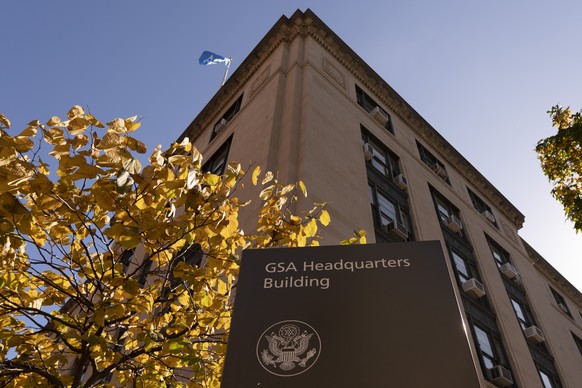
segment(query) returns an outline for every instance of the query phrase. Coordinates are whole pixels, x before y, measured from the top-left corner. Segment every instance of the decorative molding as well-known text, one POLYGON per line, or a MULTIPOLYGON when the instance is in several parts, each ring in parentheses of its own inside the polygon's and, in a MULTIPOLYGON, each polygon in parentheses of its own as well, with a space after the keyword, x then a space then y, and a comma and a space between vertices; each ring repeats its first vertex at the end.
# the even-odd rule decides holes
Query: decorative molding
POLYGON ((270 70, 271 66, 270 63, 256 78, 252 83, 251 88, 251 95, 253 95, 259 88, 268 78, 270 74, 270 70))
POLYGON ((343 88, 346 89, 346 79, 343 73, 338 69, 325 57, 323 57, 323 68, 324 72, 328 75, 337 83, 343 88))
POLYGON ((518 242, 518 238, 513 228, 509 225, 504 222, 502 222, 502 226, 505 233, 512 241, 516 243, 518 242))
MULTIPOLYGON (((318 43, 342 66, 354 76, 357 81, 375 95, 381 103, 407 124, 418 137, 422 139, 453 168, 473 184, 491 203, 496 205, 518 229, 523 225, 524 217, 509 201, 417 112, 322 21, 310 10, 303 12, 298 10, 289 18, 283 16, 278 21, 257 45, 195 119, 188 127, 179 139, 188 136, 195 138, 210 125, 221 111, 240 91, 283 42, 290 43, 298 36, 312 38, 318 43)), ((324 63, 324 70, 335 82, 342 83, 332 75, 338 73, 344 77, 344 89, 348 86, 343 73, 334 66, 335 71, 324 63)), ((257 79, 263 78, 261 74, 257 79)))
POLYGON ((579 310, 582 305, 582 293, 575 287, 562 275, 548 262, 530 245, 522 238, 521 240, 524 246, 528 256, 531 259, 534 266, 537 270, 551 280, 574 301, 577 305, 577 310, 579 310))

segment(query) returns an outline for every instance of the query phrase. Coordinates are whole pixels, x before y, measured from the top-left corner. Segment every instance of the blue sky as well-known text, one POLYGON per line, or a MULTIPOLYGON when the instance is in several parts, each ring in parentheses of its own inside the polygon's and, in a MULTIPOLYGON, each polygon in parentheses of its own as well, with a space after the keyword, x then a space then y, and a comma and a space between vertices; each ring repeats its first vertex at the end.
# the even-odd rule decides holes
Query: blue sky
POLYGON ((565 220, 561 206, 549 194, 551 186, 541 172, 533 149, 538 140, 554 133, 546 111, 556 103, 582 109, 582 52, 579 47, 582 36, 579 19, 582 12, 582 2, 575 0, 536 1, 514 0, 494 1, 427 0, 359 1, 355 2, 262 0, 210 2, 179 0, 167 1, 107 0, 96 2, 28 0, 3 2, 0 42, 0 111, 9 117, 17 130, 33 119, 47 120, 54 114, 64 116, 72 104, 82 105, 100 119, 108 121, 116 117, 144 116, 139 135, 152 150, 157 143, 166 146, 180 134, 218 89, 224 70, 223 66, 202 67, 196 62, 202 50, 210 50, 233 58, 232 72, 282 14, 289 16, 297 9, 310 8, 500 190, 527 218, 520 234, 578 288, 582 290, 582 239, 565 220))

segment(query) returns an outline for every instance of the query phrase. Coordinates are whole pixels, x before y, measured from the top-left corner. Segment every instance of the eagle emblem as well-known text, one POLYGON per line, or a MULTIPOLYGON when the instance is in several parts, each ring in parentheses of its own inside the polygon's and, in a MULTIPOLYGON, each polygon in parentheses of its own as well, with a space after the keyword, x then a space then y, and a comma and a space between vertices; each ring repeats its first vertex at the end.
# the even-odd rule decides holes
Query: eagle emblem
POLYGON ((320 338, 316 331, 309 325, 300 321, 282 321, 268 328, 262 335, 257 345, 257 355, 260 363, 266 370, 273 374, 281 376, 293 376, 302 373, 311 367, 318 358, 321 346, 320 338))

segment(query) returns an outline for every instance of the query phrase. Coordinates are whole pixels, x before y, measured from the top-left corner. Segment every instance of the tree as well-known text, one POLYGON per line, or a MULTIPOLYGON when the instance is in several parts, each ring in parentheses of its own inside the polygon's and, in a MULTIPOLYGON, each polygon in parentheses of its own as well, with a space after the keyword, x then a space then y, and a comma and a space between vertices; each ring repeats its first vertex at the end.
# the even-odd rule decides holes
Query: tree
POLYGON ((572 221, 577 232, 582 231, 582 111, 573 113, 569 107, 565 108, 556 105, 549 110, 553 125, 558 128, 558 132, 554 135, 540 141, 535 148, 544 173, 553 184, 552 195, 563 205, 567 218, 572 221))
POLYGON ((143 169, 135 154, 147 152, 144 144, 130 135, 141 125, 135 117, 114 120, 105 125, 76 105, 68 113, 65 122, 55 115, 45 124, 34 120, 18 135, 9 135, 11 123, 0 114, 0 238, 2 251, 0 263, 0 385, 24 387, 43 386, 90 386, 123 385, 152 387, 169 386, 218 386, 231 314, 232 293, 237 277, 240 251, 244 248, 317 245, 318 224, 329 224, 329 216, 321 203, 297 216, 291 212, 299 197, 306 194, 304 183, 282 185, 271 172, 263 174, 257 166, 251 175, 251 184, 261 186, 257 232, 244 234, 238 224, 239 209, 245 205, 234 196, 246 174, 239 164, 229 164, 222 177, 202 170, 203 158, 187 139, 163 152, 160 147, 156 148, 143 169), (40 157, 53 158, 49 164, 40 157))

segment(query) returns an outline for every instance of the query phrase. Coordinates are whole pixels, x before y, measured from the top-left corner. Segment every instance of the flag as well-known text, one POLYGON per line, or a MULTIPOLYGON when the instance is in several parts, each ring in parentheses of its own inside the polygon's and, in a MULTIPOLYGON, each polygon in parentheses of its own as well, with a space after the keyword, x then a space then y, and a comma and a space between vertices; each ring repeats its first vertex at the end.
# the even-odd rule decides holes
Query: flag
POLYGON ((224 62, 227 64, 230 62, 230 58, 226 58, 217 54, 208 51, 204 51, 200 57, 199 60, 199 64, 202 65, 210 65, 219 63, 224 62))

